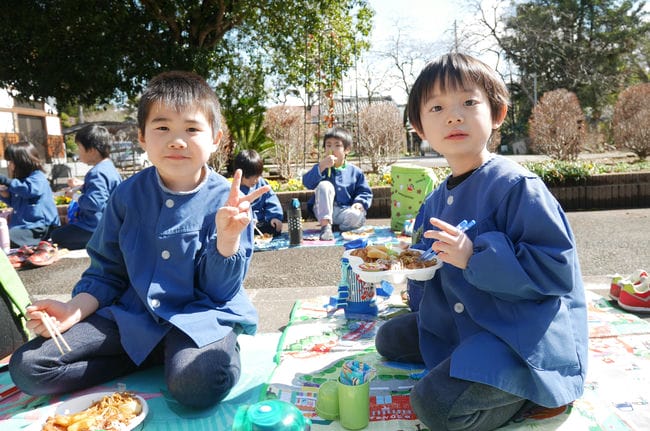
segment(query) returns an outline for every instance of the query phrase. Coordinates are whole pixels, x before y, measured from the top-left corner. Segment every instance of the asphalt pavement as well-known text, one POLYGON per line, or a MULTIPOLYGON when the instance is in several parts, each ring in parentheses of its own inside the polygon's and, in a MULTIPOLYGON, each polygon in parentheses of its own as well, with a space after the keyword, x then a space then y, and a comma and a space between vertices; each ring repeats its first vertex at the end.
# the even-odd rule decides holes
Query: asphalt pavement
MULTIPOLYGON (((344 250, 342 246, 326 247, 302 247, 283 250, 256 252, 253 257, 249 273, 244 284, 260 315, 259 331, 263 333, 281 331, 287 322, 292 307, 296 300, 323 295, 331 296, 336 295, 340 274, 340 258, 344 250)), ((575 234, 584 281, 587 288, 606 296, 610 278, 613 273, 629 274, 638 269, 650 270, 650 208, 601 211, 568 212, 567 216, 575 234)), ((44 297, 68 298, 72 288, 89 262, 88 258, 64 258, 48 267, 18 271, 33 300, 44 297)), ((368 225, 390 225, 390 219, 369 219, 368 225)), ((307 222, 305 228, 316 228, 316 222, 307 222)))

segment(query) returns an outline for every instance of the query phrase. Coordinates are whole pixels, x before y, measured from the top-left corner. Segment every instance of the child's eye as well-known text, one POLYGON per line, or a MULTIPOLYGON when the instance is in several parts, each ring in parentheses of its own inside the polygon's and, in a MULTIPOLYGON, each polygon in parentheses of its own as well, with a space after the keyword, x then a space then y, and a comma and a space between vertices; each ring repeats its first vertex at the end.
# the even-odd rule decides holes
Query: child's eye
POLYGON ((470 100, 466 100, 464 103, 465 106, 473 106, 479 103, 477 102, 479 101, 472 99, 468 99, 470 100))
POLYGON ((167 131, 170 129, 166 126, 159 126, 155 128, 157 129, 155 130, 167 131))
POLYGON ((434 112, 440 112, 442 110, 442 106, 438 105, 435 105, 431 107, 431 111, 434 112))
POLYGON ((191 133, 195 133, 200 132, 200 129, 199 129, 195 127, 190 127, 186 130, 191 133))

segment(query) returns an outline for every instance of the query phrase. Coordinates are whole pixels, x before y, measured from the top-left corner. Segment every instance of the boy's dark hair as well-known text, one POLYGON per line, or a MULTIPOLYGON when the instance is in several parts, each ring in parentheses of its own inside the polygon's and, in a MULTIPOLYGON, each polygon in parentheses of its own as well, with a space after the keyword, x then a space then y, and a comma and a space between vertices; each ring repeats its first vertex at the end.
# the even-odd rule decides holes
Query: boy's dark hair
POLYGON ((422 106, 431 96, 434 90, 444 91, 448 88, 453 90, 466 88, 471 85, 475 85, 484 90, 488 97, 490 105, 492 118, 496 120, 503 107, 509 105, 509 95, 507 87, 496 71, 481 61, 468 55, 459 53, 448 53, 428 63, 421 72, 412 87, 408 99, 408 114, 410 123, 416 130, 421 131, 422 127, 420 112, 422 106))
POLYGON ((178 111, 190 108, 199 109, 207 118, 213 129, 213 137, 216 137, 218 132, 221 128, 221 114, 219 101, 215 93, 202 77, 192 72, 180 71, 171 71, 162 73, 152 78, 143 93, 139 102, 137 118, 140 132, 144 135, 146 121, 152 106, 156 104, 161 104, 172 107, 178 111))
POLYGON ((263 172, 263 160, 255 150, 241 150, 236 156, 233 163, 234 169, 242 169, 242 176, 246 178, 256 176, 261 176, 263 172))
POLYGON ((87 125, 78 131, 75 136, 75 141, 79 143, 87 151, 95 148, 104 159, 110 155, 112 136, 109 131, 105 127, 97 125, 87 125))
POLYGON ((333 138, 341 140, 344 146, 344 149, 349 149, 352 145, 352 136, 350 132, 343 128, 339 127, 334 127, 327 130, 323 138, 323 146, 325 146, 325 143, 328 138, 333 138))
POLYGON ((33 171, 38 170, 45 172, 38 150, 30 141, 20 141, 6 147, 5 149, 4 156, 5 160, 13 162, 14 166, 13 176, 18 179, 23 180, 29 176, 33 171))

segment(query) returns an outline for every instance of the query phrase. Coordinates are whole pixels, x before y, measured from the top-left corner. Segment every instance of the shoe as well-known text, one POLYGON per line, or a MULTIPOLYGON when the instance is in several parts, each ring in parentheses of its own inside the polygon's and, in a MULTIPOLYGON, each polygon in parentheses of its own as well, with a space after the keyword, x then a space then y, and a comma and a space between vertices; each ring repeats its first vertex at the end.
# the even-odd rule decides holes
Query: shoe
POLYGON ((320 230, 320 234, 319 239, 322 241, 330 241, 334 239, 334 237, 331 224, 327 224, 327 225, 322 226, 320 230))
POLYGON ((620 293, 622 285, 623 278, 621 275, 615 274, 612 278, 610 285, 609 296, 611 299, 617 301, 620 295, 620 293))
POLYGON ((32 255, 34 251, 32 247, 25 245, 8 254, 9 260, 13 268, 18 269, 23 267, 27 261, 28 257, 32 255))
POLYGON ((46 241, 40 241, 33 254, 27 258, 27 262, 31 265, 37 267, 41 267, 50 265, 58 260, 58 251, 56 246, 46 241))
POLYGON ((620 307, 626 310, 636 312, 650 312, 650 279, 647 272, 640 269, 633 281, 624 283, 622 286, 618 299, 618 303, 620 307))

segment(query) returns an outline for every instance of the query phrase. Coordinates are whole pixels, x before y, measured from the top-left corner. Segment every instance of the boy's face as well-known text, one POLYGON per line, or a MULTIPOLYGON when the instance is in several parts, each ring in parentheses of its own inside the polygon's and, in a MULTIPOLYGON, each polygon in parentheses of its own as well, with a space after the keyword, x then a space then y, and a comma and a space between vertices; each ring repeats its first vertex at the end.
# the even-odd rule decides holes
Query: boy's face
POLYGON ((216 149, 222 134, 221 129, 213 139, 212 126, 203 112, 190 109, 179 112, 171 107, 161 104, 155 104, 151 109, 145 124, 144 135, 139 134, 139 140, 142 147, 147 153, 149 159, 156 168, 165 185, 173 191, 188 191, 194 189, 202 179, 202 168, 216 149))
POLYGON ((330 154, 336 156, 336 162, 334 166, 339 167, 344 163, 346 156, 349 152, 349 149, 345 149, 343 143, 340 139, 334 138, 326 138, 324 145, 325 155, 330 154))
POLYGON ((241 180, 241 184, 246 186, 250 188, 254 186, 257 182, 259 180, 260 176, 254 175, 252 176, 246 177, 242 177, 241 180))
POLYGON ((467 157, 465 158, 478 157, 486 149, 487 143, 493 129, 499 126, 505 116, 506 110, 499 114, 499 120, 493 122, 489 101, 485 92, 477 87, 462 89, 453 89, 448 87, 444 93, 439 92, 439 88, 434 88, 432 95, 421 107, 421 116, 422 130, 418 132, 421 138, 426 139, 435 151, 447 158, 467 157))

